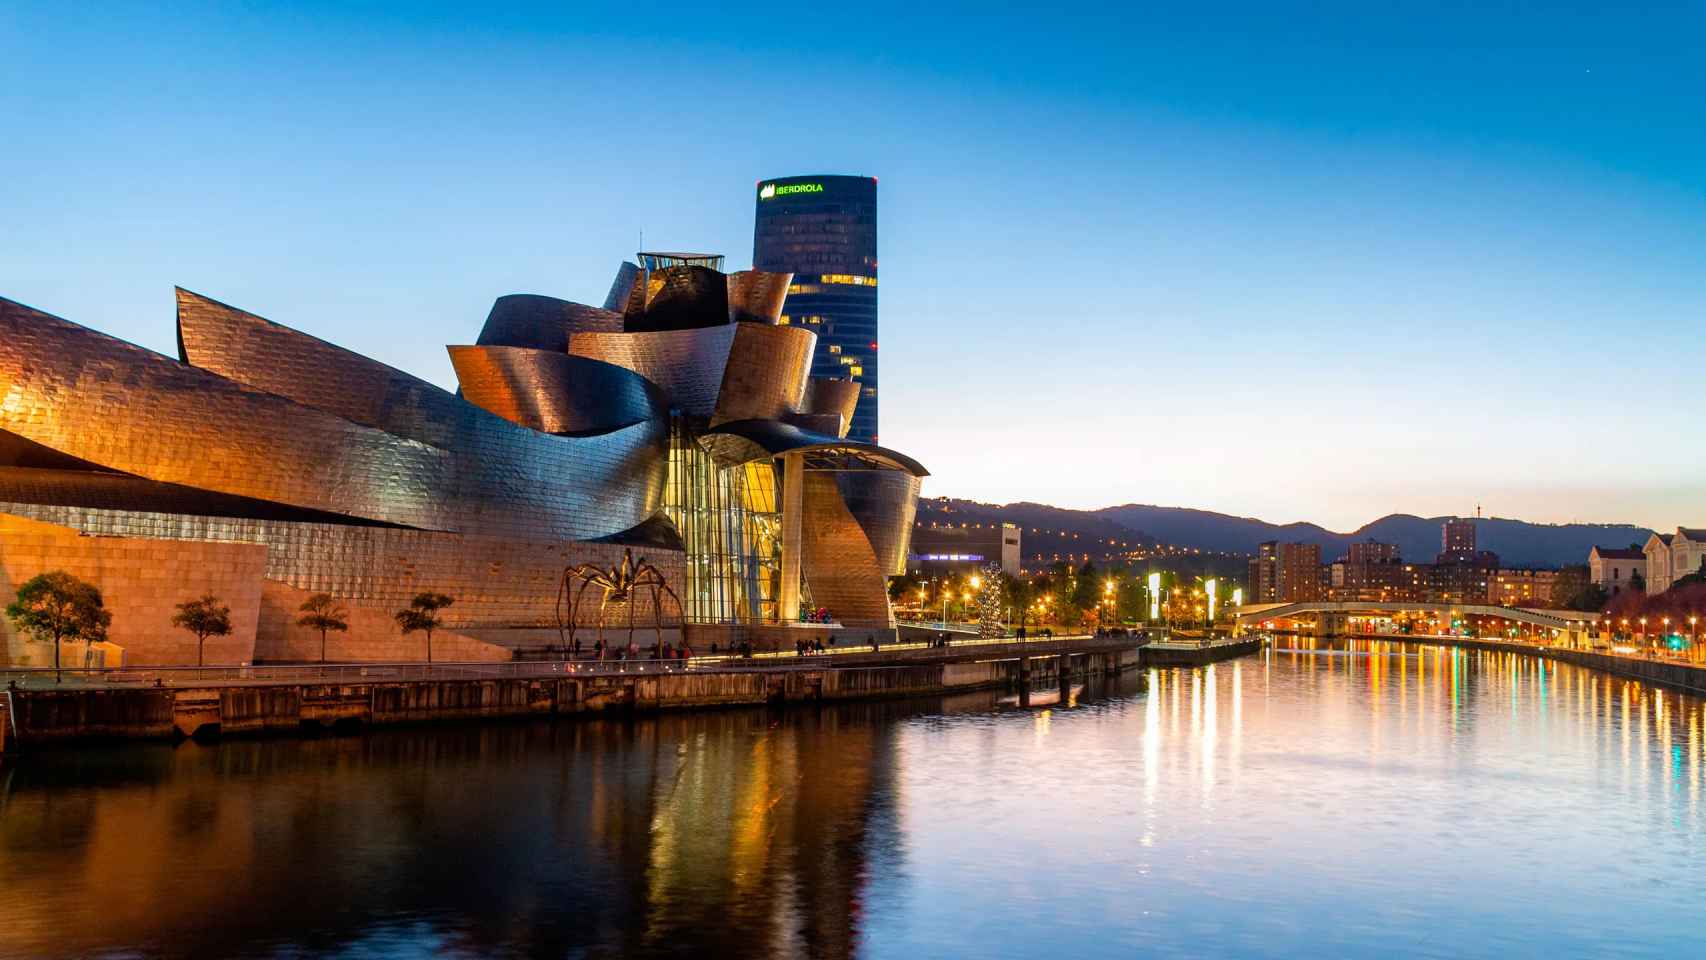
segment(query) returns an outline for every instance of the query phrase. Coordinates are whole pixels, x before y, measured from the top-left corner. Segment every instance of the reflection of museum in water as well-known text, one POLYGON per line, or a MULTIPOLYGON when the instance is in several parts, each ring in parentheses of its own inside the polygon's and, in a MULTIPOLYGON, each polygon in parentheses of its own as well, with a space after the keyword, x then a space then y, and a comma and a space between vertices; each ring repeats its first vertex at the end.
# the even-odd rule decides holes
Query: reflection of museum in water
POLYGON ((889 702, 841 705, 823 712, 713 711, 621 720, 446 726, 371 735, 144 747, 102 759, 68 752, 40 758, 0 784, 8 812, 0 821, 0 850, 43 886, 41 896, 0 898, 0 956, 89 955, 121 945, 173 943, 187 955, 231 956, 255 953, 345 952, 387 921, 395 924, 391 951, 491 955, 607 956, 670 953, 692 943, 706 956, 854 955, 871 875, 896 871, 896 735, 891 724, 919 707, 889 702), (66 790, 102 761, 117 765, 96 787, 66 790))
MULTIPOLYGON (((669 591, 640 591, 601 612, 606 631, 635 625, 638 642, 685 638, 696 646, 744 639, 785 645, 801 616, 869 633, 893 628, 885 578, 902 570, 923 467, 898 452, 845 438, 860 391, 856 381, 810 378, 814 333, 778 323, 791 275, 720 271, 721 257, 647 253, 622 266, 603 308, 525 294, 497 299, 474 345, 448 347, 461 389, 455 394, 337 346, 181 289, 177 294, 178 359, 160 355, 10 301, 0 300, 0 540, 7 592, 35 573, 62 568, 99 586, 114 617, 108 642, 96 648, 107 663, 194 662, 195 638, 169 625, 175 603, 210 592, 232 608, 233 635, 207 641, 208 663, 317 658, 319 637, 293 622, 308 595, 329 592, 350 612, 350 631, 331 636, 330 659, 419 659, 420 639, 400 636, 390 615, 428 589, 456 598, 433 648, 440 659, 495 659, 560 642, 559 595, 567 566, 620 567, 627 552, 658 569, 669 591)), ((5 628, 10 663, 52 663, 52 651, 5 628)), ((576 615, 583 631, 601 617, 596 587, 576 615)))

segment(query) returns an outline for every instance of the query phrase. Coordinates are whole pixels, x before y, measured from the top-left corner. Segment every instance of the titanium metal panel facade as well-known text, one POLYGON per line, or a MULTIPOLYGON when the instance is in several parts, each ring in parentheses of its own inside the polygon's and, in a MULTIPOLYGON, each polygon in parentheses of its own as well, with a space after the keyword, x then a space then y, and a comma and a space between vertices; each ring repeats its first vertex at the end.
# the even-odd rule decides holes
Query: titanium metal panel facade
POLYGON ((660 387, 673 407, 690 416, 708 418, 713 415, 730 351, 738 329, 736 325, 726 323, 719 327, 637 333, 575 333, 570 338, 569 353, 605 362, 634 371, 660 387))
MULTIPOLYGON (((632 262, 625 261, 620 264, 603 306, 605 310, 623 314, 628 311, 642 275, 640 267, 632 262)), ((635 309, 644 309, 642 304, 635 309)))
POLYGON ((750 419, 778 420, 800 409, 816 337, 808 331, 798 328, 745 323, 736 325, 734 334, 711 424, 750 419))
MULTIPOLYGON (((661 504, 668 424, 652 420, 593 437, 555 437, 525 430, 439 390, 406 393, 416 407, 372 406, 385 391, 354 383, 344 398, 329 397, 355 412, 379 411, 390 424, 410 427, 415 438, 381 430, 216 375, 6 300, 0 300, 0 428, 71 456, 149 479, 406 526, 579 539, 616 533, 646 520, 661 504)), ((270 330, 253 342, 267 349, 313 338, 276 336, 270 330)), ((250 372, 267 366, 265 351, 245 359, 221 353, 250 372)), ((350 377, 367 375, 359 366, 346 366, 350 377)), ((345 352, 321 343, 328 358, 345 352)))
POLYGON ((546 296, 526 294, 514 294, 497 298, 476 341, 478 345, 525 347, 563 352, 566 348, 568 335, 576 331, 621 331, 624 318, 619 310, 602 309, 546 296))
POLYGON ((791 273, 775 273, 753 270, 730 273, 727 278, 730 321, 776 324, 782 312, 792 278, 791 273))
POLYGON ((729 322, 728 280, 725 275, 704 266, 680 265, 650 271, 645 277, 645 304, 643 312, 630 310, 626 317, 626 329, 631 332, 644 332, 689 329, 721 325, 729 322))
POLYGON ((449 353, 465 400, 521 426, 547 433, 574 434, 600 432, 668 416, 667 400, 659 388, 629 369, 566 353, 511 347, 483 346, 449 346, 449 353))
POLYGON ((858 382, 845 379, 829 379, 813 377, 809 380, 802 410, 807 414, 839 417, 840 426, 836 432, 838 436, 847 437, 862 388, 858 382))
POLYGON ((875 178, 825 175, 762 181, 757 186, 753 263, 755 270, 794 273, 782 322, 809 328, 820 336, 811 374, 815 377, 852 379, 861 383, 861 399, 847 436, 866 442, 878 442, 878 307, 877 184, 875 178))
POLYGON ((838 470, 832 474, 845 505, 865 534, 877 563, 886 577, 904 574, 916 515, 917 500, 922 478, 901 470, 838 470))
POLYGON ((877 560, 867 536, 844 502, 833 473, 807 469, 804 479, 803 570, 813 604, 826 609, 832 618, 850 628, 893 628, 894 622, 887 592, 887 573, 877 560))

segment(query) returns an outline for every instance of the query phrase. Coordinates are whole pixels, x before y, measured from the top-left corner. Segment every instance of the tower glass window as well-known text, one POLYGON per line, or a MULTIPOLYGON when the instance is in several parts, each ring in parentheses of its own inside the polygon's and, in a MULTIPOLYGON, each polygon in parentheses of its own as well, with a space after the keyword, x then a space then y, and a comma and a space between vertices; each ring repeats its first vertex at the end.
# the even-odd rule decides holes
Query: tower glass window
POLYGON ((878 286, 876 178, 828 175, 793 177, 759 182, 757 189, 753 265, 756 270, 794 273, 787 301, 790 314, 812 327, 819 337, 810 375, 817 377, 855 379, 863 385, 848 434, 849 439, 878 442, 878 286), (857 368, 840 362, 843 351, 852 351, 860 360, 857 368))

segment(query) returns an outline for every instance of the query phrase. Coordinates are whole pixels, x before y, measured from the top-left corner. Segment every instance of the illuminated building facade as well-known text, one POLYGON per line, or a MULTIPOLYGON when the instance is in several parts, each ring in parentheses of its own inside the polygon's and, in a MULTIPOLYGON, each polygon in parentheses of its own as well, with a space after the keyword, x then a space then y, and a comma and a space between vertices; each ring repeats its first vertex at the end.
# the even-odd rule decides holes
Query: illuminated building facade
POLYGON ((1021 530, 1016 524, 1004 522, 961 524, 919 521, 915 526, 906 568, 911 574, 930 577, 982 571, 991 563, 998 563, 1004 573, 1018 577, 1021 572, 1021 530))
POLYGON ((1259 544, 1256 556, 1248 561, 1247 579, 1252 598, 1249 602, 1261 603, 1321 600, 1324 594, 1323 575, 1319 544, 1267 542, 1259 544))
POLYGON ((878 441, 878 316, 877 179, 849 176, 808 176, 762 181, 757 186, 753 263, 755 271, 793 274, 782 324, 806 327, 819 337, 810 373, 817 378, 858 383, 858 402, 847 437, 872 444, 878 441))
MULTIPOLYGON (((439 659, 497 659, 562 641, 562 574, 573 563, 613 568, 630 552, 656 565, 681 602, 635 593, 605 626, 638 625, 642 641, 783 640, 768 635, 806 618, 864 629, 892 629, 885 578, 902 571, 923 467, 901 454, 846 437, 858 396, 808 374, 818 338, 811 329, 779 324, 790 277, 753 271, 724 275, 719 257, 648 253, 621 267, 604 309, 530 294, 498 298, 474 344, 448 347, 461 389, 457 394, 342 348, 186 290, 177 291, 178 358, 157 354, 3 298, 0 302, 0 554, 6 559, 0 601, 32 574, 62 568, 100 586, 116 616, 101 656, 131 663, 193 662, 193 638, 169 625, 173 603, 211 592, 231 606, 236 631, 209 644, 210 664, 317 657, 320 638, 294 623, 307 596, 327 592, 349 611, 350 630, 328 638, 330 660, 418 659, 420 639, 400 636, 391 615, 422 590, 455 597, 435 646, 439 659)), ((7 661, 51 664, 53 655, 3 625, 7 661)))
POLYGON ((1643 550, 1635 547, 1621 548, 1596 546, 1589 551, 1589 581, 1611 596, 1619 595, 1635 583, 1644 583, 1646 579, 1647 557, 1643 550))
POLYGON ((1441 553, 1436 562, 1441 563, 1473 561, 1477 552, 1476 525, 1474 520, 1467 518, 1452 518, 1442 523, 1441 540, 1441 553))

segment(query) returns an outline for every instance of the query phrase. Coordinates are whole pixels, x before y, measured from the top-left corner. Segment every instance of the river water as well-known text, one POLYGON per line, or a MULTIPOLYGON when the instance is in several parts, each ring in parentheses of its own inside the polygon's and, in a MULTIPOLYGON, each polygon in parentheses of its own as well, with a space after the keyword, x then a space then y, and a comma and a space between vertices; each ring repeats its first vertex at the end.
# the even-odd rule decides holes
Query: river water
POLYGON ((26 756, 0 774, 0 955, 351 956, 1378 957, 1706 956, 1706 748, 1701 701, 1531 657, 1389 643, 1281 641, 1281 649, 1204 669, 1155 671, 1080 690, 1068 704, 1023 709, 996 694, 783 711, 745 710, 607 720, 436 727, 331 737, 57 751, 26 756))

